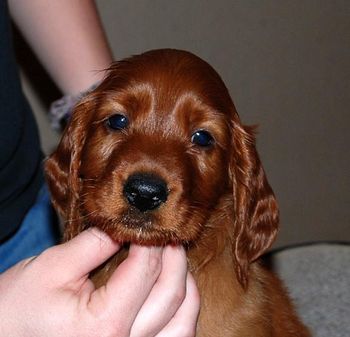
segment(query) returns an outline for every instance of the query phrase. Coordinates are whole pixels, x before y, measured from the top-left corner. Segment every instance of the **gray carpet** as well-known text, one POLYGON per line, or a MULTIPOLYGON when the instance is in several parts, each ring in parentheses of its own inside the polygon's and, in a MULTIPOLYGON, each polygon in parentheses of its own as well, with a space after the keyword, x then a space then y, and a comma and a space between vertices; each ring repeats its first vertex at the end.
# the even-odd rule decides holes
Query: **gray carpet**
POLYGON ((350 337, 350 245, 342 244, 313 244, 283 250, 273 253, 271 260, 273 269, 278 273, 285 282, 302 318, 305 323, 312 331, 314 337, 350 337))

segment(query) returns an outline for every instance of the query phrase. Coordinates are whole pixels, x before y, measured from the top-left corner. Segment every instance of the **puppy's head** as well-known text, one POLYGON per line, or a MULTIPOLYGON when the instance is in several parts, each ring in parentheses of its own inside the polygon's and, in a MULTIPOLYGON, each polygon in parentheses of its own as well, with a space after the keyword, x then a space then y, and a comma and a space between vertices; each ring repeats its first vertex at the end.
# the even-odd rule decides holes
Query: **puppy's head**
POLYGON ((233 204, 232 235, 234 255, 242 276, 250 261, 254 260, 271 244, 277 229, 277 207, 255 149, 253 133, 241 125, 228 91, 219 76, 206 62, 187 52, 172 50, 155 50, 113 64, 106 79, 76 107, 71 120, 57 149, 46 162, 47 177, 54 204, 66 221, 66 238, 70 238, 88 226, 98 226, 117 241, 162 245, 169 242, 182 243, 195 241, 206 229, 207 221, 222 197, 231 195, 233 204))

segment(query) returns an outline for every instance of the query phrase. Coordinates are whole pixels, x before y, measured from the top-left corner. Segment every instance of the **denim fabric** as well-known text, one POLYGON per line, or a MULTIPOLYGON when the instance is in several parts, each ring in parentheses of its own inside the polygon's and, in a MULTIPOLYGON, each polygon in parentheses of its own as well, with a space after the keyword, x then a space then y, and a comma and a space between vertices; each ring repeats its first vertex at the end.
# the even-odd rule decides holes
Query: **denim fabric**
POLYGON ((56 217, 51 205, 48 190, 45 184, 41 189, 37 197, 35 204, 30 208, 17 232, 9 239, 1 244, 0 245, 0 272, 4 271, 23 259, 39 254, 47 248, 58 243, 59 239, 59 232, 56 217))

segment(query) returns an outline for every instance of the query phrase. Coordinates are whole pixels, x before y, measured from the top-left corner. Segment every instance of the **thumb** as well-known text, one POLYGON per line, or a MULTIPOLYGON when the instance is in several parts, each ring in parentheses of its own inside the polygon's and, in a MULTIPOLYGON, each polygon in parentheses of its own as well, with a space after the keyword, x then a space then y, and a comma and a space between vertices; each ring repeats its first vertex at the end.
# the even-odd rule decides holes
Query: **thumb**
POLYGON ((96 228, 92 227, 82 232, 71 240, 63 244, 48 249, 44 254, 48 260, 49 259, 52 264, 52 274, 54 277, 61 274, 60 279, 61 282, 73 281, 81 278, 85 276, 94 269, 103 263, 120 249, 120 244, 112 240, 107 234, 96 228))

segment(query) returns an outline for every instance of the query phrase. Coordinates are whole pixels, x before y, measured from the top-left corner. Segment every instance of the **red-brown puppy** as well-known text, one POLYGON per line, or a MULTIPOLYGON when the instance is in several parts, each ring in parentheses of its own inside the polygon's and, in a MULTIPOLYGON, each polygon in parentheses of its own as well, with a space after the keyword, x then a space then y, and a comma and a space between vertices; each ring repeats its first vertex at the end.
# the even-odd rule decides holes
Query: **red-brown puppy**
MULTIPOLYGON (((70 239, 88 226, 97 226, 118 241, 149 245, 182 244, 187 248, 189 265, 199 287, 202 303, 197 336, 208 337, 310 336, 299 320, 279 280, 261 266, 257 260, 273 241, 278 229, 278 208, 256 151, 253 130, 242 125, 226 87, 219 76, 210 65, 188 52, 173 50, 155 50, 113 64, 106 79, 77 106, 56 152, 46 162, 47 177, 55 207, 66 220, 65 239, 70 239)), ((95 273, 94 280, 97 285, 103 283, 119 262, 117 256, 95 273)))

